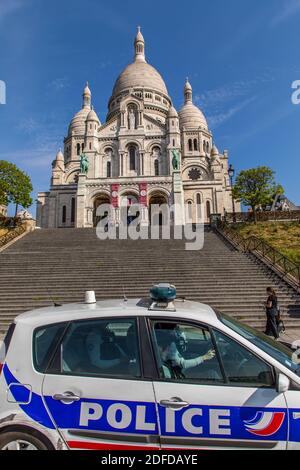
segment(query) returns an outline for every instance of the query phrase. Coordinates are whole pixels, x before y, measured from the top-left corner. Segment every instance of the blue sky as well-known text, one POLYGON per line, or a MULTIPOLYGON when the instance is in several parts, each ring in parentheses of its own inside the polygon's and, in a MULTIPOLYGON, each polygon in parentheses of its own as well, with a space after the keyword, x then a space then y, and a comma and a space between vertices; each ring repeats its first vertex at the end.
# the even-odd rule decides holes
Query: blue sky
POLYGON ((7 83, 7 104, 0 106, 0 158, 14 162, 31 176, 34 187, 34 198, 38 191, 48 190, 51 171, 51 163, 62 144, 71 116, 81 108, 81 95, 84 84, 88 79, 93 95, 93 104, 101 120, 105 120, 107 105, 115 81, 119 73, 133 59, 133 42, 137 25, 141 25, 146 44, 147 60, 158 69, 164 78, 176 109, 182 105, 185 76, 189 76, 193 89, 195 102, 205 113, 219 150, 228 149, 230 160, 238 170, 265 164, 276 170, 276 177, 293 201, 300 205, 299 179, 300 169, 300 107, 291 103, 292 81, 300 79, 299 33, 300 0, 233 0, 139 1, 133 0, 108 2, 101 0, 0 0, 0 79, 7 83))

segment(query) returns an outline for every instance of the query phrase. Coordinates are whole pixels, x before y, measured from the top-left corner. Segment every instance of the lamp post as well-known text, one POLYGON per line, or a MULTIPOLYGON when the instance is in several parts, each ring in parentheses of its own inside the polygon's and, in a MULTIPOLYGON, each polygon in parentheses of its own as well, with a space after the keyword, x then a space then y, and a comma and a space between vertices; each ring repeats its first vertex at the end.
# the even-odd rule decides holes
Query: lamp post
MULTIPOLYGON (((228 173, 230 180, 231 189, 233 189, 233 181, 235 173, 235 169, 234 169, 232 164, 230 164, 228 171, 228 173)), ((236 223, 236 216, 235 207, 235 203, 234 198, 232 193, 232 203, 233 219, 233 223, 236 223)))

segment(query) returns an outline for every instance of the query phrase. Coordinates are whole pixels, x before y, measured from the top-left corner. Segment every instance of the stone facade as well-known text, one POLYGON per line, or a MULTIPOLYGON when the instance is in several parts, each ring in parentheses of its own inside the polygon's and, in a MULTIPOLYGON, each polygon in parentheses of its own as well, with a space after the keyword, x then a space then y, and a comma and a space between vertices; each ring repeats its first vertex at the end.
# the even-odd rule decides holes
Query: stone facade
POLYGON ((72 118, 64 144, 64 151, 59 151, 52 165, 52 175, 50 191, 38 194, 37 215, 37 225, 45 228, 68 227, 92 227, 97 223, 96 210, 103 203, 111 203, 114 209, 113 220, 118 223, 120 211, 136 201, 144 206, 142 217, 144 222, 148 223, 152 204, 187 204, 187 213, 195 223, 200 214, 207 223, 211 213, 223 213, 232 209, 231 190, 228 175, 228 155, 226 151, 221 154, 213 143, 213 137, 203 113, 193 104, 192 87, 187 79, 184 89, 184 104, 178 114, 173 105, 165 84, 160 74, 146 62, 144 38, 139 30, 134 42, 135 57, 133 63, 127 66, 117 79, 109 102, 106 122, 102 124, 92 106, 92 96, 88 84, 84 87, 82 109, 72 118), (181 155, 180 171, 174 171, 172 163, 173 151, 179 151, 181 155), (81 171, 80 159, 82 154, 86 154, 88 161, 88 170, 86 174, 81 171))

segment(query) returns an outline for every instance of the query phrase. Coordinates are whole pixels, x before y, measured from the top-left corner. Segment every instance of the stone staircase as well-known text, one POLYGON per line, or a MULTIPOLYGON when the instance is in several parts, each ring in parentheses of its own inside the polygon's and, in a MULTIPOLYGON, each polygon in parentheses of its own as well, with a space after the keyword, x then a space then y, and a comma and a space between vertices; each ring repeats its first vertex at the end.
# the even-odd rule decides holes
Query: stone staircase
POLYGON ((186 251, 184 241, 176 240, 112 240, 102 241, 98 240, 94 229, 34 230, 0 254, 0 332, 5 330, 16 315, 22 312, 44 306, 49 306, 54 302, 63 303, 82 301, 86 290, 95 290, 97 299, 120 298, 125 294, 128 298, 146 296, 151 285, 158 282, 169 282, 176 285, 178 296, 184 296, 188 299, 207 303, 259 329, 263 329, 265 325, 264 307, 262 303, 265 299, 265 290, 270 284, 277 289, 287 329, 300 328, 300 296, 274 273, 254 258, 238 252, 210 229, 206 229, 204 249, 197 251, 186 251))

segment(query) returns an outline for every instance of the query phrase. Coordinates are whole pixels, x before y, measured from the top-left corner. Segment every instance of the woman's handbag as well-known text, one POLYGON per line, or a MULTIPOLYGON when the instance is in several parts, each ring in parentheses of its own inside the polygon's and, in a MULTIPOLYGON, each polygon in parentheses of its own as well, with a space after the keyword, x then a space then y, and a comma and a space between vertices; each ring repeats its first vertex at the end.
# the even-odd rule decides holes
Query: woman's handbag
POLYGON ((286 331, 286 329, 283 320, 281 318, 281 311, 279 305, 277 308, 277 314, 276 321, 278 332, 279 334, 286 331))

